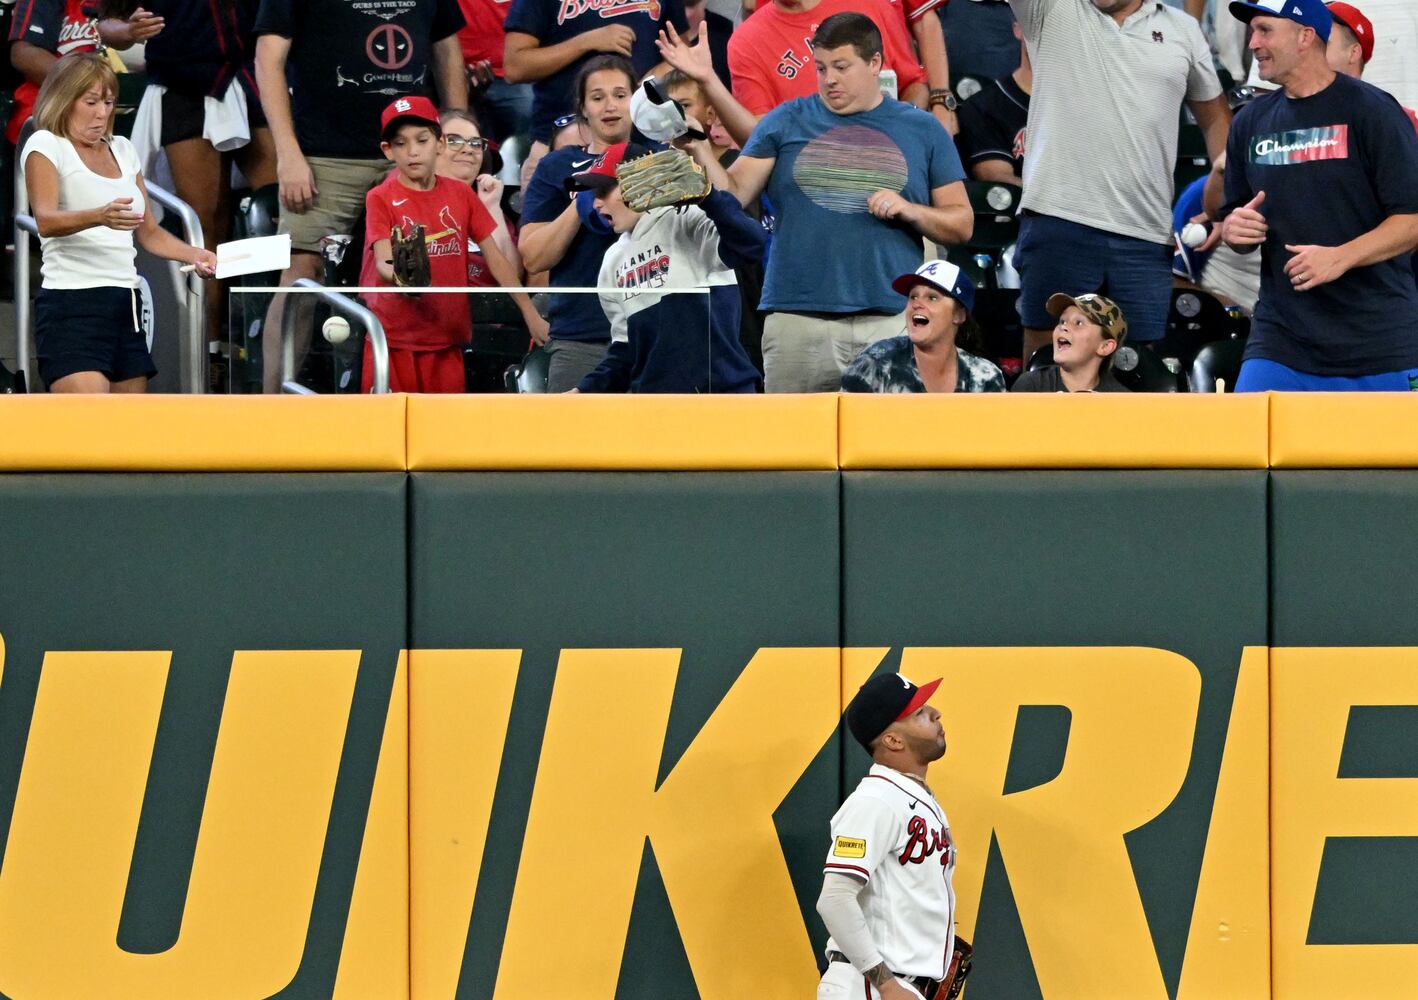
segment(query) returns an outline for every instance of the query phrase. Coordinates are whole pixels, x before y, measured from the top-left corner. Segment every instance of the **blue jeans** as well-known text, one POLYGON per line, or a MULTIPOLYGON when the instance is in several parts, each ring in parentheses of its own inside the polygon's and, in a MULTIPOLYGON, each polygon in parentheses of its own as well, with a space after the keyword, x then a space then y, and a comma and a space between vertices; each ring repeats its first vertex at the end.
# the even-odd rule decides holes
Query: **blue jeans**
POLYGON ((496 77, 488 87, 474 98, 475 110, 488 136, 501 144, 510 136, 519 135, 525 139, 530 135, 533 96, 531 84, 508 84, 502 77, 496 77))
POLYGON ((1254 358, 1244 361, 1235 388, 1235 392, 1291 391, 1366 392, 1393 391, 1408 392, 1418 390, 1418 369, 1363 376, 1325 376, 1303 373, 1271 360, 1254 358))
POLYGON ((1073 296, 1101 292, 1117 302, 1127 323, 1127 340, 1138 342, 1158 341, 1165 335, 1172 290, 1172 247, 1115 234, 1054 217, 1028 212, 1024 213, 1014 259, 1021 280, 1020 311, 1024 327, 1041 330, 1052 329, 1057 321, 1046 312, 1045 303, 1052 294, 1060 292, 1073 296))

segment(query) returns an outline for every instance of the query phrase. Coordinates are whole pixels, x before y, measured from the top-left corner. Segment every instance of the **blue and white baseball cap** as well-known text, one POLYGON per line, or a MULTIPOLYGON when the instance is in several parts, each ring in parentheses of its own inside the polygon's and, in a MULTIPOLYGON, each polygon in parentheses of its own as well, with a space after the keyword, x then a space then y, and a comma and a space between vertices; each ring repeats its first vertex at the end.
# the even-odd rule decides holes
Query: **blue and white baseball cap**
POLYGON ((1329 41, 1334 17, 1322 0, 1240 0, 1231 0, 1229 10, 1234 17, 1248 23, 1256 16, 1268 16, 1288 19, 1313 29, 1322 40, 1329 41))
POLYGON ((975 288, 968 276, 956 265, 944 259, 938 259, 925 263, 914 272, 902 275, 893 280, 892 289, 903 295, 908 295, 911 288, 918 284, 929 284, 959 302, 968 312, 973 311, 975 288))

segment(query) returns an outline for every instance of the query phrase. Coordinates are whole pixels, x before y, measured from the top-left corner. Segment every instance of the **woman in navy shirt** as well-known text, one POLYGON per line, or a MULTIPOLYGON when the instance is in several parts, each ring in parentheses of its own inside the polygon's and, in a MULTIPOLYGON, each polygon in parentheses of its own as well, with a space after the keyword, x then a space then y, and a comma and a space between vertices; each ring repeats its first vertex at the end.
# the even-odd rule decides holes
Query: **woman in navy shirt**
MULTIPOLYGON (((595 287, 606 250, 618 239, 605 219, 594 209, 594 192, 572 193, 567 184, 573 174, 586 170, 609 146, 628 140, 631 131, 630 100, 636 83, 630 63, 621 56, 601 55, 586 62, 573 85, 577 111, 584 120, 591 140, 586 146, 569 146, 548 154, 540 161, 525 193, 519 246, 527 272, 548 271, 550 287, 595 287)), ((551 301, 548 392, 561 392, 574 387, 601 362, 610 341, 610 327, 597 295, 591 294, 553 294, 551 301)))

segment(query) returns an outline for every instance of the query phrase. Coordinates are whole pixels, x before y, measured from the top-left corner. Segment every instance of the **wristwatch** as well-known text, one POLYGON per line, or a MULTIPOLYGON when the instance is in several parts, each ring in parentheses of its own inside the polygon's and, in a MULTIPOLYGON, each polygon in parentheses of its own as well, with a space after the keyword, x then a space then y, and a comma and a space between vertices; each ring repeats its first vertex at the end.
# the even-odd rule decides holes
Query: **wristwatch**
POLYGON ((954 112, 958 109, 958 102, 953 92, 948 88, 938 88, 929 90, 928 109, 943 105, 947 111, 954 112))

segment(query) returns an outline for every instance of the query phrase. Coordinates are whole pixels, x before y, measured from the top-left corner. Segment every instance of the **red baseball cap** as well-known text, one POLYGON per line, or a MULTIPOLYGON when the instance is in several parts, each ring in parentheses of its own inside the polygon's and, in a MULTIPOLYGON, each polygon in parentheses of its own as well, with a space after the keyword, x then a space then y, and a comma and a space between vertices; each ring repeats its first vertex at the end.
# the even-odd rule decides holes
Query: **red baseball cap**
POLYGON ((383 111, 381 117, 381 138, 387 142, 397 126, 407 121, 427 124, 441 131, 441 126, 438 110, 429 98, 422 96, 405 96, 394 99, 383 111))
POLYGON ((1344 25, 1352 31, 1360 44, 1362 59, 1366 65, 1372 58, 1375 44, 1373 24, 1359 9, 1348 3, 1337 0, 1327 5, 1334 20, 1344 25))

